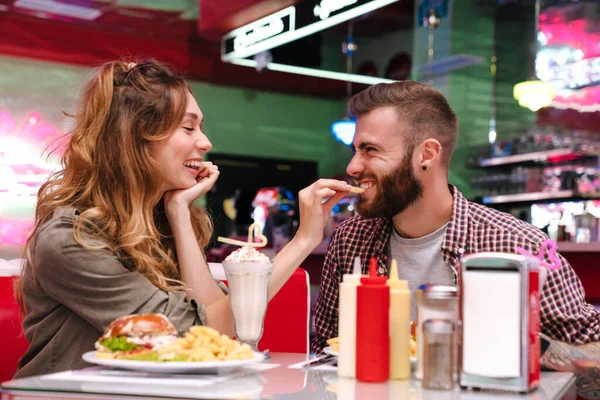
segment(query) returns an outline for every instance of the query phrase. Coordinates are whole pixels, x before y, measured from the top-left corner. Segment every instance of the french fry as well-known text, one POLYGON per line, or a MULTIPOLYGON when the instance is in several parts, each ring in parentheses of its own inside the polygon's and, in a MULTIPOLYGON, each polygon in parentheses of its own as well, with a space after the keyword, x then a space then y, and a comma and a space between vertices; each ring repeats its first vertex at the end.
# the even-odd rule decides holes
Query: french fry
POLYGON ((350 189, 350 192, 357 194, 361 194, 365 192, 365 189, 359 187, 355 187, 353 185, 350 189))
POLYGON ((417 344, 416 339, 414 339, 411 335, 410 339, 409 348, 410 357, 417 357, 417 344))
POLYGON ((178 360, 179 361, 192 361, 196 362, 222 360, 239 360, 250 359, 254 356, 251 348, 247 345, 242 345, 238 341, 230 339, 227 335, 222 335, 217 331, 209 327, 203 326, 192 326, 186 334, 181 338, 176 339, 174 343, 159 350, 159 360, 166 361, 178 360))
POLYGON ((335 337, 336 338, 332 338, 326 341, 328 345, 330 345, 333 351, 335 352, 339 352, 339 338, 335 337))

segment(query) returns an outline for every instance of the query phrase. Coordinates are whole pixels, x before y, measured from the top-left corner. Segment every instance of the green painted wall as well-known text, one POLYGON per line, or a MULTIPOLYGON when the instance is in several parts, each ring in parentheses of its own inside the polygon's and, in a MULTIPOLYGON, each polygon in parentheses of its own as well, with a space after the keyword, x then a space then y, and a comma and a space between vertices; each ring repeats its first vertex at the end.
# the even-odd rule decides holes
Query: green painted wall
POLYGON ((499 9, 496 15, 497 61, 497 92, 496 99, 498 106, 497 119, 499 123, 498 128, 498 140, 508 139, 520 128, 529 128, 535 124, 536 114, 528 109, 520 106, 513 96, 513 88, 515 84, 529 79, 533 76, 536 45, 534 41, 535 21, 535 15, 533 2, 529 2, 533 4, 510 4, 499 9))
POLYGON ((449 101, 458 116, 460 124, 459 138, 451 164, 450 180, 460 188, 467 197, 472 197, 469 179, 473 172, 466 167, 467 158, 475 145, 488 142, 489 123, 491 107, 492 85, 490 69, 490 60, 493 53, 493 20, 491 15, 473 15, 473 0, 454 1, 452 18, 451 49, 452 54, 466 54, 484 57, 485 62, 452 72, 449 79, 449 101))
POLYGON ((318 161, 320 175, 325 177, 344 172, 347 158, 350 153, 349 148, 336 141, 330 133, 330 123, 343 116, 343 102, 307 97, 292 96, 222 87, 196 82, 191 82, 192 90, 206 118, 205 127, 215 152, 246 155, 318 161))

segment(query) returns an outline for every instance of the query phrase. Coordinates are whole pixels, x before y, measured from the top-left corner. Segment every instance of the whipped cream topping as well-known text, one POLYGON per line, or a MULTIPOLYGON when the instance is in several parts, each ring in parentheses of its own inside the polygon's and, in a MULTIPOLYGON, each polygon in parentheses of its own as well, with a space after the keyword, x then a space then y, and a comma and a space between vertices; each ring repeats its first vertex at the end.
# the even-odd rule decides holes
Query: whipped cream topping
POLYGON ((241 261, 264 262, 270 262, 269 257, 265 255, 255 248, 251 247, 244 246, 233 252, 228 256, 226 257, 225 261, 241 261))

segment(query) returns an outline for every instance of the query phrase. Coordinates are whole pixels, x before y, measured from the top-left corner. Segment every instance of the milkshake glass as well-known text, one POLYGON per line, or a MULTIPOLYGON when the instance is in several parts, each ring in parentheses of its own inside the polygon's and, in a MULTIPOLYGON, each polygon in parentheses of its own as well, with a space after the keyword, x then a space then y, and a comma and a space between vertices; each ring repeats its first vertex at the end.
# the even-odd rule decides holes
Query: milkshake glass
POLYGON ((257 346, 263 334, 264 318, 266 313, 268 300, 268 284, 273 269, 273 265, 267 256, 254 248, 248 247, 242 247, 229 255, 223 262, 223 267, 228 281, 230 305, 234 320, 234 329, 237 340, 250 346, 253 351, 258 351, 257 346))

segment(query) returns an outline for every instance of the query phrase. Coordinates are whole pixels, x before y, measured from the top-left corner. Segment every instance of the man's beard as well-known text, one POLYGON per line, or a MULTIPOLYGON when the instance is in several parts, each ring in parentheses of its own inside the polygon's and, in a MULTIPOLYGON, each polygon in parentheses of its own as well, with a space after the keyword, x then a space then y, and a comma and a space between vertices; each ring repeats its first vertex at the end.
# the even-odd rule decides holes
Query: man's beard
MULTIPOLYGON (((376 179, 376 184, 375 188, 377 191, 374 197, 370 201, 360 197, 357 203, 357 211, 359 215, 366 219, 375 218, 390 218, 402 212, 417 201, 422 196, 423 188, 421 182, 416 179, 412 170, 410 153, 405 155, 403 160, 396 170, 380 179, 376 179)), ((362 175, 359 180, 368 177, 362 175)))

